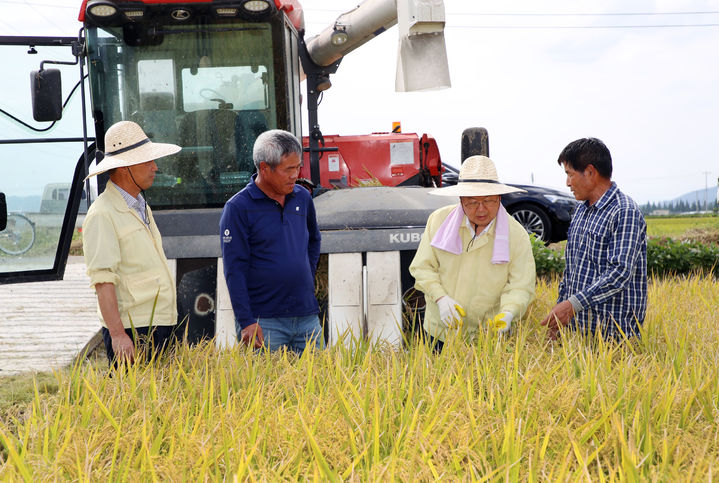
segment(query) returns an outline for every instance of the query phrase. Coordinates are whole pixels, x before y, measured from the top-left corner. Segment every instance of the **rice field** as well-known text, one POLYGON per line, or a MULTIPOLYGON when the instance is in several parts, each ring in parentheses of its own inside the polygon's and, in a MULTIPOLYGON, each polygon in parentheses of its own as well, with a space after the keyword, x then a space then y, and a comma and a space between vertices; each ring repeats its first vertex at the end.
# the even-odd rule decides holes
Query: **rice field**
POLYGON ((665 237, 680 238, 690 232, 697 232, 695 231, 719 233, 719 216, 685 217, 675 216, 677 217, 646 217, 647 227, 647 234, 651 237, 657 237, 661 236, 665 237))
POLYGON ((561 343, 548 343, 539 324, 556 297, 557 281, 539 281, 537 299, 509 338, 501 338, 489 331, 470 343, 458 335, 439 356, 415 340, 402 350, 359 345, 306 352, 300 357, 284 353, 254 353, 243 348, 219 352, 210 344, 178 348, 174 354, 152 364, 132 366, 109 377, 106 363, 101 360, 40 377, 25 398, 6 396, 0 407, 0 481, 64 481, 371 480, 586 481, 708 481, 719 470, 719 317, 719 282, 713 277, 650 280, 649 309, 641 342, 615 346, 565 333, 561 343))

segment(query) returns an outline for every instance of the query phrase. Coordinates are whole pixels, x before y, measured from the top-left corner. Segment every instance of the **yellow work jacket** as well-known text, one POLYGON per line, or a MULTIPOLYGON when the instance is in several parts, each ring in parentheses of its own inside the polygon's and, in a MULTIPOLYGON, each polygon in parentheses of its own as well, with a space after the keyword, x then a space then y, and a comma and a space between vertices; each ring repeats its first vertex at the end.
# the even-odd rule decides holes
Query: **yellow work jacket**
POLYGON ((466 310, 463 326, 464 334, 474 335, 480 326, 500 312, 511 312, 516 320, 523 315, 535 295, 535 264, 528 234, 520 224, 510 216, 508 220, 510 253, 510 261, 505 264, 491 264, 497 222, 492 223, 489 229, 472 241, 472 231, 467 224, 465 215, 459 229, 463 248, 462 254, 457 255, 431 246, 432 239, 443 222, 457 205, 450 205, 437 210, 430 215, 418 249, 410 267, 410 272, 415 279, 415 288, 425 293, 426 306, 424 328, 433 337, 445 340, 448 328, 440 321, 437 299, 448 294, 466 310))
MULTIPOLYGON (((174 279, 165 256, 160 235, 149 207, 147 211, 149 225, 144 222, 136 211, 130 208, 120 193, 112 183, 108 182, 106 189, 91 205, 82 226, 84 256, 91 287, 99 283, 112 283, 115 287, 120 315, 125 328, 131 328, 130 319, 135 327, 175 325, 177 321, 176 294, 174 279)), ((102 325, 106 327, 98 304, 97 312, 102 325)))

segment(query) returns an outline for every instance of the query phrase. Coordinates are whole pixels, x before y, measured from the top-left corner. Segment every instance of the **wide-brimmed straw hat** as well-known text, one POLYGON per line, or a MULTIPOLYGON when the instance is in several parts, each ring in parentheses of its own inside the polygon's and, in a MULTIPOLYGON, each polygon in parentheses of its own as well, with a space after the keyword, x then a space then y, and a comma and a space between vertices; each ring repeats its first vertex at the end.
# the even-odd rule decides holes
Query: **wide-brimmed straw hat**
POLYGON ((526 192, 524 190, 503 184, 499 182, 497 172, 494 164, 492 160, 485 156, 477 155, 469 157, 465 160, 460 169, 459 178, 456 185, 441 188, 430 191, 430 194, 444 196, 456 196, 463 197, 499 195, 515 192, 526 192))
POLYGON ((115 168, 131 166, 153 160, 179 152, 181 147, 174 144, 152 142, 137 123, 129 121, 120 121, 109 128, 105 135, 105 156, 101 161, 91 168, 86 179, 115 168))

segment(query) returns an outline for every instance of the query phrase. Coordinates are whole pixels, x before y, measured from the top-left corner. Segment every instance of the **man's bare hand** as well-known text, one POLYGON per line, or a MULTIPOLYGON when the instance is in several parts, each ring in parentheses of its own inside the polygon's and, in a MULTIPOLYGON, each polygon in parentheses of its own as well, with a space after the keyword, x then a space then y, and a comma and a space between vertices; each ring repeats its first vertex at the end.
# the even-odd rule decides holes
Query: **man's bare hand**
POLYGON ((242 329, 241 334, 241 342, 247 345, 253 345, 253 348, 260 348, 264 345, 264 340, 262 330, 258 323, 254 323, 242 329))
POLYGON ((98 283, 95 286, 99 307, 111 339, 112 347, 117 362, 125 361, 129 363, 134 362, 135 350, 134 344, 132 340, 125 331, 119 312, 118 303, 114 284, 110 283, 98 283))
POLYGON ((550 312, 540 323, 548 328, 548 338, 554 340, 557 338, 560 326, 566 326, 574 316, 574 310, 572 304, 567 299, 554 306, 550 312))
POLYGON ((134 362, 135 348, 132 339, 123 331, 111 335, 112 347, 115 355, 115 359, 119 362, 126 361, 124 362, 130 363, 134 362))
POLYGON ((551 340, 553 341, 558 339, 559 335, 559 328, 548 328, 547 333, 547 339, 551 340))

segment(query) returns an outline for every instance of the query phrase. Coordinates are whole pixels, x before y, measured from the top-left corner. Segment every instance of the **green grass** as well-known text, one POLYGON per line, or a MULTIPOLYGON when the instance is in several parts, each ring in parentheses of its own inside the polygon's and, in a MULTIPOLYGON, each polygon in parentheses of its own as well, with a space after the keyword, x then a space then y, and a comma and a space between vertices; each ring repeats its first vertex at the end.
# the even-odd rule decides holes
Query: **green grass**
POLYGON ((338 348, 306 353, 300 358, 283 353, 266 354, 240 349, 218 352, 211 343, 179 349, 173 356, 156 364, 134 366, 109 378, 104 364, 93 363, 54 373, 58 391, 37 392, 0 409, 0 481, 33 480, 129 481, 282 480, 390 480, 605 481, 610 480, 709 481, 719 468, 719 325, 715 314, 719 301, 719 280, 697 277, 650 280, 648 315, 641 343, 618 346, 567 334, 561 344, 547 343, 538 321, 547 313, 556 295, 557 282, 539 281, 537 298, 511 338, 499 339, 489 331, 470 343, 458 337, 437 357, 421 344, 402 350, 362 347, 354 351, 338 348))
POLYGON ((57 392, 58 388, 58 382, 52 373, 40 373, 31 378, 26 375, 20 375, 8 376, 0 378, 2 385, 0 385, 0 415, 4 413, 11 412, 15 407, 20 408, 27 405, 33 401, 35 384, 37 384, 40 392, 49 394, 57 392))
MULTIPOLYGON (((53 255, 57 249, 60 233, 60 228, 49 227, 35 226, 35 239, 30 249, 26 252, 20 255, 27 258, 32 257, 39 257, 53 255)), ((0 260, 7 258, 11 259, 19 256, 17 255, 11 255, 4 252, 0 251, 0 260)))
POLYGON ((700 217, 646 217, 647 227, 647 235, 653 237, 663 237, 680 238, 688 232, 694 230, 706 230, 719 232, 719 216, 704 216, 700 217))
POLYGON ((76 228, 73 232, 69 254, 72 256, 83 256, 82 234, 81 229, 76 228))

